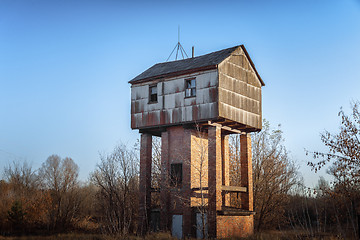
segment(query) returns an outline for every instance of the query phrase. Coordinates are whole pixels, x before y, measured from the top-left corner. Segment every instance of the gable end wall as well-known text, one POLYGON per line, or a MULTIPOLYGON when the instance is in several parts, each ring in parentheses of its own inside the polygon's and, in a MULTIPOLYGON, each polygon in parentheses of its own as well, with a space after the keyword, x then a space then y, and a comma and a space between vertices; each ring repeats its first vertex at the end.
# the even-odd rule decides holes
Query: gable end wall
POLYGON ((260 130, 262 126, 261 82, 259 80, 255 72, 242 49, 240 47, 235 51, 218 66, 219 78, 219 117, 220 117, 235 121, 260 130))

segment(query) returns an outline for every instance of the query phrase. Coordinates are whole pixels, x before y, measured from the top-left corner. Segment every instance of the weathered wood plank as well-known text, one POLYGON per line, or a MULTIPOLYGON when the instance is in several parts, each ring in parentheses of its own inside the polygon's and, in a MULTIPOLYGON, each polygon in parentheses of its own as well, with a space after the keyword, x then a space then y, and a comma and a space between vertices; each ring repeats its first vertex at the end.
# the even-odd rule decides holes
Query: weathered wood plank
POLYGON ((247 192, 247 188, 246 187, 232 186, 225 186, 223 185, 221 189, 223 190, 221 191, 234 192, 247 192))

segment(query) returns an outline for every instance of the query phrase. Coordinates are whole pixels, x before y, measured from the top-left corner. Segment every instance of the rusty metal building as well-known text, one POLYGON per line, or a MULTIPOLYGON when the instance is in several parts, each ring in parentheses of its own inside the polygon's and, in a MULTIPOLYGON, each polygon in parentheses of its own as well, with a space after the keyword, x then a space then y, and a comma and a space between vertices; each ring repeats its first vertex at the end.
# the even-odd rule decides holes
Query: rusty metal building
POLYGON ((156 64, 130 81, 131 87, 131 129, 138 129, 141 134, 140 163, 140 194, 139 231, 149 231, 150 227, 172 232, 176 237, 201 237, 204 233, 210 237, 246 236, 253 233, 253 201, 252 178, 251 143, 250 132, 260 131, 262 126, 261 88, 264 84, 244 46, 240 45, 201 56, 175 61, 156 64), (241 186, 229 186, 229 134, 241 134, 241 186), (161 137, 161 184, 159 189, 151 188, 152 148, 152 136, 161 137), (241 208, 232 208, 229 194, 234 192, 240 197, 241 208), (152 201, 152 194, 159 194, 160 203, 156 207, 152 201))

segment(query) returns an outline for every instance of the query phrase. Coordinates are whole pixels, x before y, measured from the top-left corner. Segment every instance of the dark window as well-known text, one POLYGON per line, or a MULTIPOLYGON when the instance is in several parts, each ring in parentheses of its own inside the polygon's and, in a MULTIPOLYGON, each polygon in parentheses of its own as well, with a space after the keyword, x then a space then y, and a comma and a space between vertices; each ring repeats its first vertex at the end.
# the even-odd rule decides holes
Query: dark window
POLYGON ((171 186, 176 187, 181 187, 182 183, 182 165, 181 163, 177 163, 175 164, 171 164, 171 186))
POLYGON ((157 87, 155 84, 154 86, 150 86, 149 89, 149 103, 156 103, 157 101, 157 87))
POLYGON ((186 80, 186 85, 185 96, 188 97, 192 97, 196 96, 196 79, 194 78, 192 79, 190 79, 186 80))

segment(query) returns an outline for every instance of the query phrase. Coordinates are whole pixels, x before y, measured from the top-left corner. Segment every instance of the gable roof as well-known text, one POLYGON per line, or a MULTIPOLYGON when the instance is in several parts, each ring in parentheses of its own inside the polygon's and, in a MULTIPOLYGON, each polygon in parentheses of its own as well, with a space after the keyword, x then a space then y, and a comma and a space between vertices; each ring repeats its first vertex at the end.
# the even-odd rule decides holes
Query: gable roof
POLYGON ((160 63, 154 65, 130 81, 131 84, 148 81, 164 77, 173 77, 200 71, 208 70, 212 69, 216 69, 218 64, 231 55, 238 47, 242 48, 261 83, 263 87, 265 85, 258 73, 244 46, 240 45, 214 52, 204 55, 192 58, 189 58, 182 60, 160 63))

